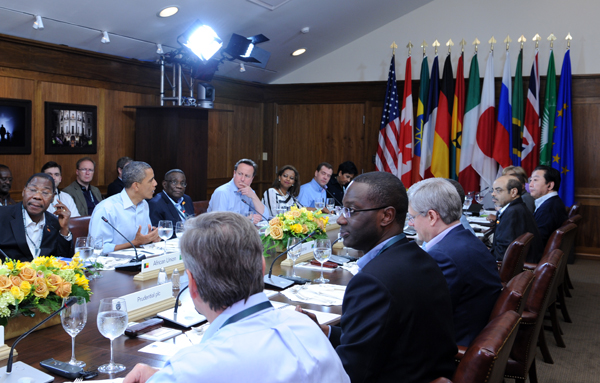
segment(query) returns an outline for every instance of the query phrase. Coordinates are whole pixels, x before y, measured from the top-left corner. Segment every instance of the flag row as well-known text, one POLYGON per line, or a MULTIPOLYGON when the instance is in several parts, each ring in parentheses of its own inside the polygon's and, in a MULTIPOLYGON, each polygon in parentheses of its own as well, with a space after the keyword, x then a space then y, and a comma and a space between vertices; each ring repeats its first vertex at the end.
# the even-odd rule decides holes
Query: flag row
POLYGON ((507 166, 522 166, 529 175, 539 164, 552 166, 560 171, 562 178, 560 196, 568 207, 574 203, 574 173, 571 101, 571 72, 570 49, 565 52, 557 94, 554 52, 550 52, 543 109, 540 109, 540 79, 537 50, 532 64, 526 98, 523 91, 522 62, 523 50, 520 51, 513 83, 510 67, 510 56, 507 50, 499 99, 496 107, 493 50, 489 53, 482 86, 480 79, 477 51, 470 63, 468 89, 465 85, 463 53, 459 59, 456 77, 454 79, 450 53, 446 56, 440 81, 439 61, 436 54, 430 73, 427 55, 423 57, 415 119, 413 106, 411 57, 407 57, 403 99, 399 99, 395 71, 395 55, 391 59, 376 156, 377 170, 390 172, 398 176, 407 187, 423 179, 433 177, 451 178, 459 181, 467 192, 491 187, 499 172, 507 166))

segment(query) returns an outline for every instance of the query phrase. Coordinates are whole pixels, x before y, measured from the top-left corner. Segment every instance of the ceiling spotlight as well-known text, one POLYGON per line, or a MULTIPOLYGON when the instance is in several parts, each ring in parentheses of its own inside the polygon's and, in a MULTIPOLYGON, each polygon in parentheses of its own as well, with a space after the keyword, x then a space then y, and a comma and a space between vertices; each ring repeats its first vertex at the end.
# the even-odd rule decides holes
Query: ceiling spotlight
POLYGON ((101 38, 101 42, 105 44, 110 43, 110 40, 107 32, 105 31, 102 32, 103 37, 101 38))
POLYGON ((156 44, 157 48, 156 53, 159 54, 163 54, 164 52, 162 46, 162 44, 156 44))
POLYGON ((37 30, 40 29, 40 30, 45 28, 44 27, 42 19, 40 15, 36 15, 35 20, 33 24, 33 28, 37 30))
POLYGON ((220 49, 223 43, 212 28, 206 25, 203 25, 198 19, 188 30, 178 37, 178 42, 186 47, 203 60, 207 61, 220 49), (179 41, 180 37, 184 37, 183 42, 179 41))
POLYGON ((177 13, 179 9, 178 8, 177 6, 170 6, 161 10, 158 14, 158 16, 164 18, 172 16, 177 13))
POLYGON ((292 53, 292 56, 299 56, 305 53, 306 52, 306 48, 302 48, 298 49, 292 53))
POLYGON ((240 72, 245 72, 246 70, 244 64, 245 63, 240 63, 240 72))

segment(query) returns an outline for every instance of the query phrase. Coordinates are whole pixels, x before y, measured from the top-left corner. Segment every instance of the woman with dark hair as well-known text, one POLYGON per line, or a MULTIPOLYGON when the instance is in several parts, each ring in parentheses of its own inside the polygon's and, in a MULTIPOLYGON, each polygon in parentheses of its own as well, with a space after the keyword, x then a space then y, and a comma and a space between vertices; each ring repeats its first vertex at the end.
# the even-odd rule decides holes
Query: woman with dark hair
POLYGON ((264 193, 262 201, 268 211, 269 217, 273 217, 277 215, 277 206, 286 209, 295 204, 299 204, 296 199, 300 190, 299 172, 292 165, 286 165, 277 172, 277 177, 270 188, 264 193))

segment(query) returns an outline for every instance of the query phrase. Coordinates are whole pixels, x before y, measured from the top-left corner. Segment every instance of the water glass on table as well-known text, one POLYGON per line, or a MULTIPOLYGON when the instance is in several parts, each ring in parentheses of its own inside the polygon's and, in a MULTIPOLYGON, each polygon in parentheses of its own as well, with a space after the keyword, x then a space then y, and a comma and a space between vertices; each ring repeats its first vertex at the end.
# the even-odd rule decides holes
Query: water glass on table
POLYGON ((292 273, 292 277, 298 277, 295 273, 295 263, 298 258, 299 258, 301 250, 301 245, 299 245, 302 239, 294 237, 292 237, 288 239, 287 244, 288 254, 287 252, 287 257, 293 261, 292 273))
POLYGON ((323 198, 319 198, 315 199, 315 208, 318 210, 322 210, 325 206, 325 199, 323 198))
POLYGON ((80 237, 76 238, 75 247, 75 253, 79 253, 79 256, 83 264, 93 255, 93 239, 90 235, 86 237, 80 237))
POLYGON ((173 225, 172 221, 168 220, 160 220, 158 224, 158 233, 160 238, 164 240, 164 251, 163 255, 166 255, 166 241, 172 237, 173 233, 173 225))
POLYGON ((315 239, 315 245, 313 249, 314 256, 317 261, 321 263, 321 277, 316 279, 312 282, 319 283, 328 283, 330 280, 323 278, 323 265, 329 258, 331 254, 331 243, 329 239, 315 239))
POLYGON ((102 373, 115 373, 123 371, 127 368, 123 365, 114 363, 113 340, 123 334, 128 324, 128 317, 125 299, 120 298, 106 298, 101 300, 97 318, 97 324, 99 332, 105 337, 110 339, 111 358, 109 363, 98 367, 98 371, 102 373))
POLYGON ((176 235, 179 239, 183 235, 185 228, 184 224, 186 223, 184 221, 180 221, 176 223, 175 232, 176 235))
MULTIPOLYGON (((90 261, 92 265, 93 268, 96 263, 98 258, 98 257, 102 255, 103 251, 103 238, 99 237, 98 238, 94 238, 92 239, 93 249, 93 255, 90 259, 90 261)), ((92 279, 101 278, 102 276, 97 269, 90 275, 90 279, 92 279)))
POLYGON ((333 214, 333 211, 335 206, 335 202, 333 198, 327 198, 326 202, 326 206, 329 211, 330 214, 333 214))
MULTIPOLYGON (((61 311, 60 316, 62 325, 65 330, 72 338, 72 355, 69 364, 81 367, 87 366, 85 362, 76 360, 75 355, 75 336, 84 328, 87 321, 87 312, 86 299, 83 297, 74 297, 78 300, 72 305, 67 307, 61 311)), ((71 298, 63 298, 63 307, 67 301, 71 298)))
POLYGON ((472 203, 474 196, 474 192, 468 192, 466 196, 465 195, 465 199, 463 207, 464 210, 468 210, 470 207, 472 203))

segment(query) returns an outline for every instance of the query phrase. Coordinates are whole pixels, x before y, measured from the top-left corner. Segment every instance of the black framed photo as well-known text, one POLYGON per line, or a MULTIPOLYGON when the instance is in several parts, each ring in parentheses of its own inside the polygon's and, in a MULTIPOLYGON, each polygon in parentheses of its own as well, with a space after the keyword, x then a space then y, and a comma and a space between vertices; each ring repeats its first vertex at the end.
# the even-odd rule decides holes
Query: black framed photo
POLYGON ((45 150, 46 154, 95 154, 97 151, 97 106, 69 104, 45 102, 45 150))
POLYGON ((31 100, 8 99, 0 98, 0 154, 31 154, 32 105, 31 100))

